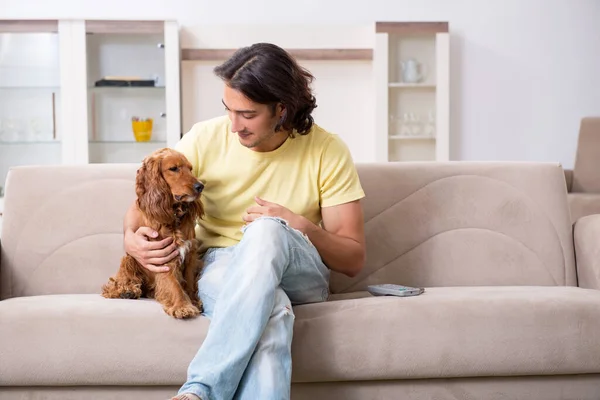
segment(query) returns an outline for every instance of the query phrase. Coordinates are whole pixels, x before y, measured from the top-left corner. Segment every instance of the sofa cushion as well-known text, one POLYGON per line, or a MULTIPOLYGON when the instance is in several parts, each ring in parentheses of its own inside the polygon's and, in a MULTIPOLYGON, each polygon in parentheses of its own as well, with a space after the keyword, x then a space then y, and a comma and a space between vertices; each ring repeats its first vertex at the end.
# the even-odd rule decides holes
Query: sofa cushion
MULTIPOLYGON (((422 296, 408 298, 374 297, 356 292, 345 299, 294 307, 296 317, 293 345, 293 382, 310 382, 449 377, 600 373, 600 291, 568 287, 465 287, 461 288, 428 288, 422 296)), ((15 385, 181 385, 185 379, 187 367, 205 336, 210 321, 203 317, 187 321, 179 321, 167 316, 154 300, 109 300, 96 295, 50 295, 15 298, 0 302, 0 386, 15 385)))
POLYGON ((132 300, 106 299, 98 295, 83 294, 79 295, 47 295, 14 298, 0 301, 0 386, 19 385, 49 386, 72 385, 117 385, 130 384, 167 385, 185 382, 186 368, 205 336, 209 323, 207 318, 201 317, 189 320, 177 320, 165 314, 158 303, 149 299, 132 300))
POLYGON ((427 288, 425 293, 416 297, 370 297, 302 306, 296 309, 295 338, 293 342, 294 357, 294 378, 296 382, 425 378, 579 374, 600 372, 600 291, 570 287, 449 287, 445 288, 427 288))

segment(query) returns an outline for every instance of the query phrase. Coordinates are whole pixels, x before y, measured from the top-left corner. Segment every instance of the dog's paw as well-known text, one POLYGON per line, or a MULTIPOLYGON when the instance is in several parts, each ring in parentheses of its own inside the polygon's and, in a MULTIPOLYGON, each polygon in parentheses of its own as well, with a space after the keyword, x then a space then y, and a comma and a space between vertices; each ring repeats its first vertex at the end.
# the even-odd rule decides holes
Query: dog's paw
POLYGON ((142 291, 141 284, 137 283, 135 284, 130 282, 126 283, 119 282, 112 278, 110 278, 109 282, 103 286, 102 295, 103 297, 108 298, 133 299, 139 299, 142 295, 142 291))
POLYGON ((199 309, 200 312, 203 312, 203 306, 202 302, 198 299, 192 299, 192 303, 195 307, 199 309))
POLYGON ((133 283, 129 282, 130 283, 122 285, 119 289, 119 298, 124 299, 139 299, 142 295, 141 284, 137 283, 133 283))
POLYGON ((102 290, 101 295, 106 298, 117 298, 119 297, 119 293, 117 287, 117 283, 115 279, 111 277, 110 277, 108 282, 102 286, 102 290))
POLYGON ((175 318, 179 319, 183 319, 195 317, 201 313, 200 309, 195 306, 191 304, 185 304, 182 306, 176 306, 165 308, 165 312, 169 315, 175 318))
POLYGON ((136 291, 125 291, 121 293, 120 293, 119 297, 122 299, 137 299, 141 296, 141 292, 139 295, 136 291))

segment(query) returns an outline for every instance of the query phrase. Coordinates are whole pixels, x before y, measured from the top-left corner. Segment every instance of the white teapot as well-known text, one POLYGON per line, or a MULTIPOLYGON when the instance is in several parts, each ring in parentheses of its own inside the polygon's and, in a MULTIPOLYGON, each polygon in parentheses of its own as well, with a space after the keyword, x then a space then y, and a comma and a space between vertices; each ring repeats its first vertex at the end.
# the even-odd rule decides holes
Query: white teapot
POLYGON ((421 81, 424 79, 424 75, 420 71, 420 67, 423 65, 411 57, 410 59, 400 62, 402 77, 403 82, 410 83, 416 83, 421 81))

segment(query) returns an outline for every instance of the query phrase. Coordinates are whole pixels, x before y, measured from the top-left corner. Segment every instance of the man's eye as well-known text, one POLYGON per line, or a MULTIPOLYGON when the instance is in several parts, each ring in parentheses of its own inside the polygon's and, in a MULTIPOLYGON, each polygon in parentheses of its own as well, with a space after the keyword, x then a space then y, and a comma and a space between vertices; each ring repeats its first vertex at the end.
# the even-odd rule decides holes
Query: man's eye
POLYGON ((176 166, 172 166, 174 167, 170 167, 169 170, 175 172, 177 172, 179 168, 176 166))

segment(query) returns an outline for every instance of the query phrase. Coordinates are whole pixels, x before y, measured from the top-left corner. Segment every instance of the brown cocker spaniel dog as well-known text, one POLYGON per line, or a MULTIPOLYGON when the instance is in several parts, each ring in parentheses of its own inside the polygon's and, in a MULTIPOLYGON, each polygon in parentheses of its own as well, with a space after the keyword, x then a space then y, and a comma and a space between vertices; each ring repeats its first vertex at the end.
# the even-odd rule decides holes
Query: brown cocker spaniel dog
POLYGON ((199 244, 195 236, 195 222, 204 215, 201 195, 204 185, 194 177, 191 164, 183 154, 168 148, 163 148, 152 153, 144 159, 141 167, 137 172, 136 182, 137 206, 141 215, 140 226, 147 226, 158 232, 158 237, 148 239, 158 241, 171 236, 178 247, 180 255, 168 263, 169 271, 154 273, 141 266, 133 257, 127 254, 122 258, 119 270, 102 288, 102 295, 107 298, 137 299, 144 296, 155 299, 160 303, 167 314, 176 318, 187 318, 199 315, 203 308, 197 292, 197 282, 202 264, 197 255, 199 244))

